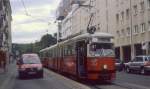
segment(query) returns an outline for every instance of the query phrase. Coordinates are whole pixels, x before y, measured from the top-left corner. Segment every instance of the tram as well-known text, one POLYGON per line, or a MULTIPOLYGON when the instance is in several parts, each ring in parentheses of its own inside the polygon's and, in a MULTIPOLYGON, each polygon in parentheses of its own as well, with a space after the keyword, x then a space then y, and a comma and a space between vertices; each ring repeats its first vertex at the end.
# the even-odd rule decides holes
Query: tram
POLYGON ((113 45, 112 41, 113 37, 111 34, 105 33, 99 33, 97 32, 93 34, 86 33, 75 37, 65 41, 59 43, 55 45, 45 49, 42 49, 39 53, 44 64, 42 65, 46 65, 49 68, 53 70, 71 75, 72 75, 80 79, 93 80, 102 80, 111 81, 115 79, 116 72, 115 65, 115 57, 113 45))

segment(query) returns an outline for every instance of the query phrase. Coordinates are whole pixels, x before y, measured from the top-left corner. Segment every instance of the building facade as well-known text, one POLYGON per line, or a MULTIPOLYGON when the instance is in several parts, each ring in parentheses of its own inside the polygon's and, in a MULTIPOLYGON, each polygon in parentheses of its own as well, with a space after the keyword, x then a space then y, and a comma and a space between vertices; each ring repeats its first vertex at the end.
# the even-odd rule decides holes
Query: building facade
POLYGON ((58 39, 59 40, 63 39, 69 36, 66 36, 66 34, 70 34, 70 32, 67 32, 71 30, 69 29, 73 27, 71 27, 72 23, 72 17, 70 17, 72 12, 76 6, 77 4, 81 4, 85 2, 87 0, 62 0, 60 3, 56 13, 56 17, 58 21, 58 34, 57 32, 58 35, 57 37, 58 39), (68 22, 69 21, 71 22, 68 22))
POLYGON ((11 14, 11 10, 10 1, 8 0, 0 0, 0 23, 1 21, 0 26, 0 52, 1 58, 4 54, 5 55, 5 59, 3 56, 3 60, 0 60, 0 61, 4 61, 9 62, 9 56, 11 53, 11 47, 12 43, 11 36, 11 23, 12 19, 11 14))
POLYGON ((116 38, 115 42, 116 46, 116 51, 117 57, 123 60, 127 61, 131 60, 137 55, 149 55, 150 53, 150 46, 149 48, 150 40, 150 28, 149 30, 150 22, 150 16, 149 18, 150 12, 150 0, 116 0, 116 30, 116 35, 115 33, 116 38))
POLYGON ((66 17, 62 20, 62 30, 61 28, 62 37, 66 38, 76 34, 81 34, 87 32, 87 26, 88 26, 91 14, 93 14, 92 20, 90 24, 91 26, 95 26, 97 29, 96 31, 100 32, 104 32, 113 34, 115 38, 114 40, 115 46, 116 58, 119 59, 126 61, 132 60, 136 55, 146 55, 150 54, 150 27, 149 29, 150 23, 150 0, 87 0, 83 3, 78 5, 78 7, 68 15, 67 13, 66 17), (87 6, 92 6, 90 7, 87 6))

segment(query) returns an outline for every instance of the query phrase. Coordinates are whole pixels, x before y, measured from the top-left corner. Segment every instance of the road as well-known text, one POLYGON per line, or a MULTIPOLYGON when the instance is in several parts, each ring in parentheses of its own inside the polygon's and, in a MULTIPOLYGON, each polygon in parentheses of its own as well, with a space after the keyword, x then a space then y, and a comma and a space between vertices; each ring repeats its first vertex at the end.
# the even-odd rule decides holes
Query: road
POLYGON ((127 87, 131 87, 135 89, 135 88, 138 89, 150 89, 150 83, 149 85, 150 81, 150 75, 141 75, 137 73, 132 73, 128 74, 130 73, 121 72, 117 72, 117 76, 116 79, 115 84, 119 85, 123 85, 127 87))
POLYGON ((13 73, 15 73, 12 75, 14 75, 12 79, 13 79, 11 86, 12 86, 11 89, 150 89, 150 76, 146 75, 132 74, 128 74, 124 72, 117 72, 117 77, 115 81, 111 84, 96 84, 92 85, 90 84, 80 83, 65 77, 53 72, 46 69, 44 71, 44 77, 43 79, 33 78, 20 79, 17 77, 17 73, 16 68, 13 73))

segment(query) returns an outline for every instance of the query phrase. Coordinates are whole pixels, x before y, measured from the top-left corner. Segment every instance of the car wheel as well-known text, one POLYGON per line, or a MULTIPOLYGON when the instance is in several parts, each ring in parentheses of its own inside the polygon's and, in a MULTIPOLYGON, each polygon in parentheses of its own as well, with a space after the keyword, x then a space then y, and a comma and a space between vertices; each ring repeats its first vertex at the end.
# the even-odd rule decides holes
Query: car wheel
POLYGON ((126 70, 127 73, 130 73, 131 71, 129 67, 127 67, 126 70))
POLYGON ((143 75, 147 73, 146 72, 144 68, 141 68, 140 73, 141 74, 143 75))

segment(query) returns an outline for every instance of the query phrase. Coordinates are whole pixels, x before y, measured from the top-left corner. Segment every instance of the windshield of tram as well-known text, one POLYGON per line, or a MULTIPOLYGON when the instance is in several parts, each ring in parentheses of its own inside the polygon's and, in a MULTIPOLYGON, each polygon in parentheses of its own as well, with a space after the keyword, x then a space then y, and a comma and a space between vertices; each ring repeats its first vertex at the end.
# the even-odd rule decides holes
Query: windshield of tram
POLYGON ((91 52, 89 52, 91 56, 114 56, 113 44, 111 43, 94 43, 90 44, 90 50, 89 51, 91 52))

